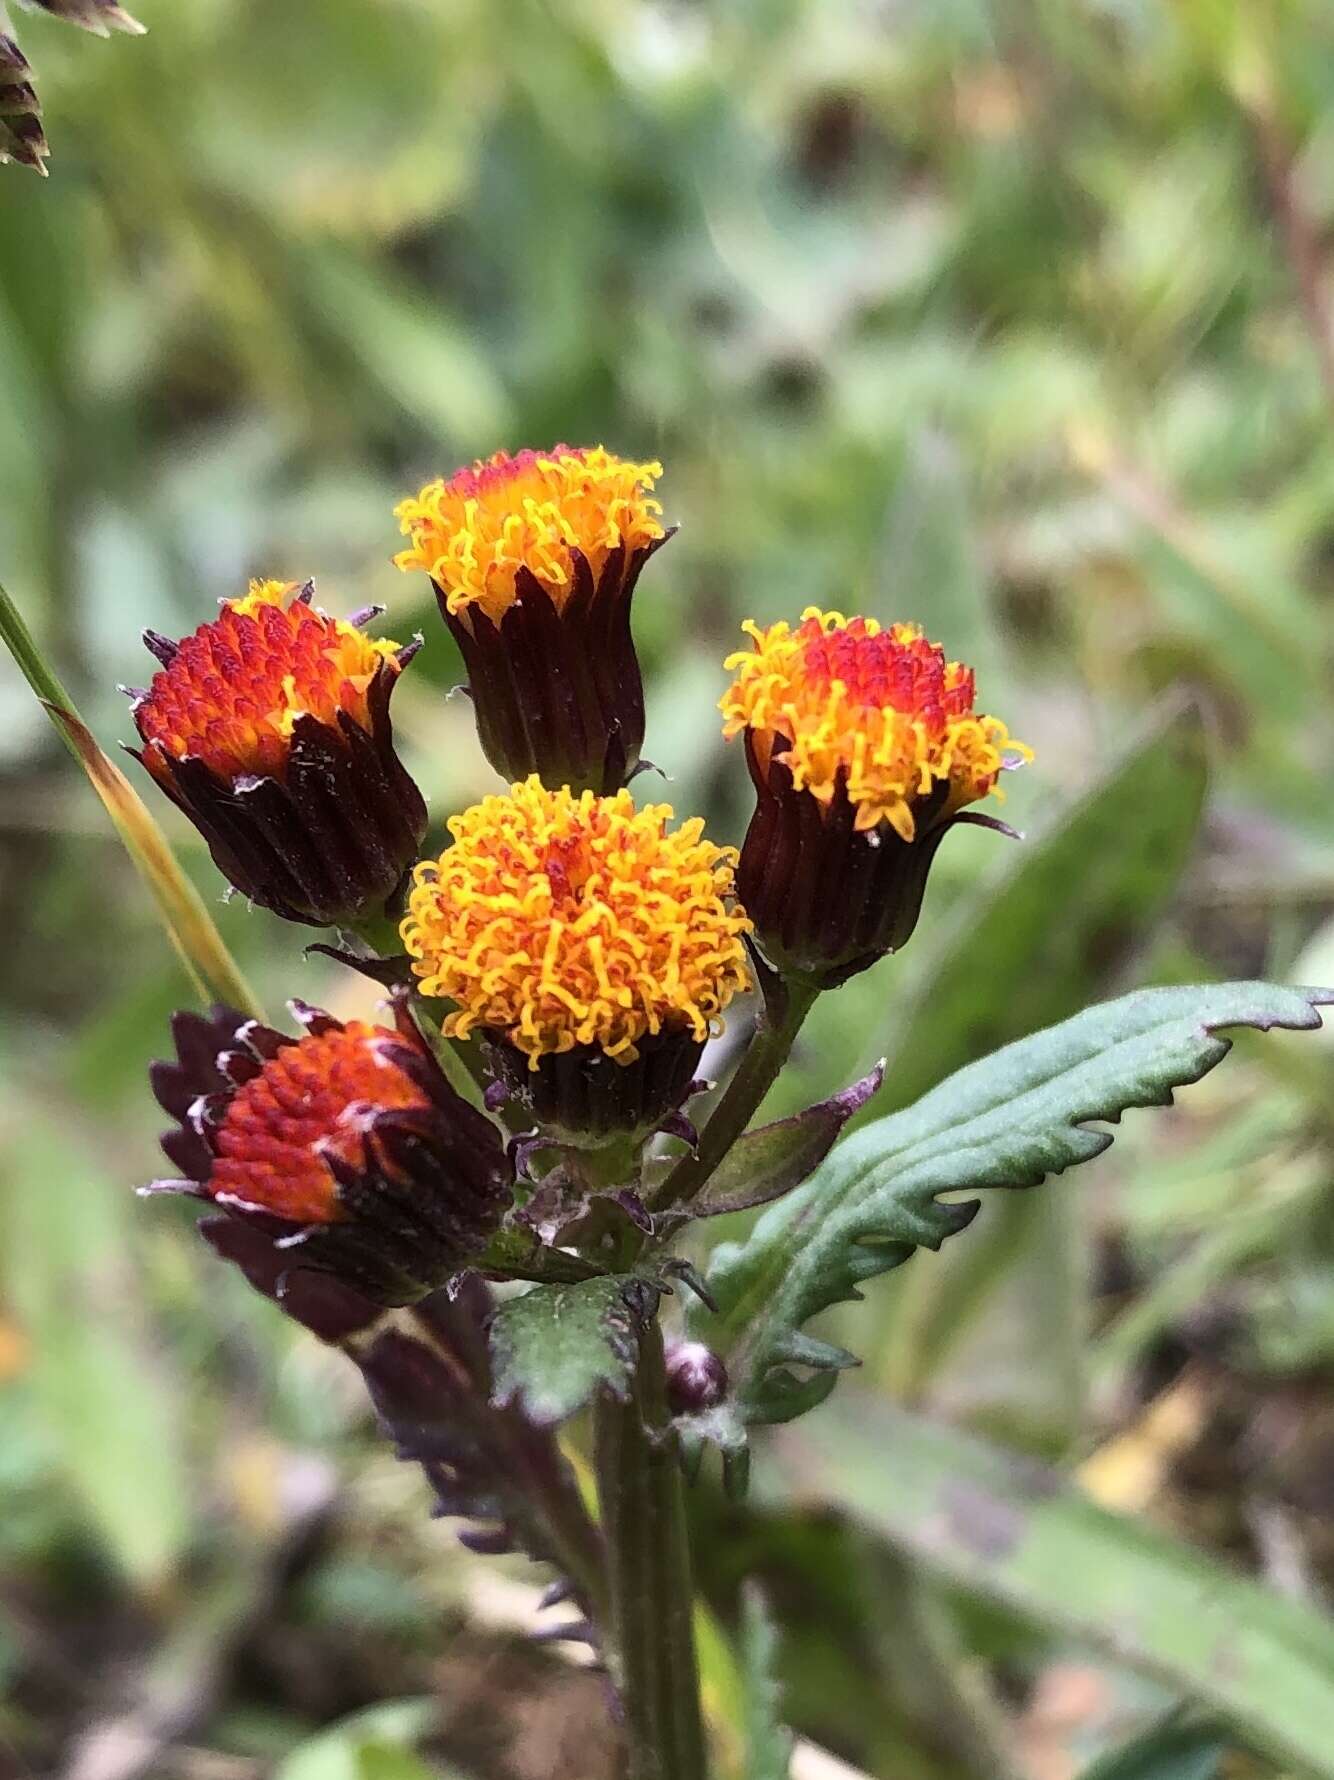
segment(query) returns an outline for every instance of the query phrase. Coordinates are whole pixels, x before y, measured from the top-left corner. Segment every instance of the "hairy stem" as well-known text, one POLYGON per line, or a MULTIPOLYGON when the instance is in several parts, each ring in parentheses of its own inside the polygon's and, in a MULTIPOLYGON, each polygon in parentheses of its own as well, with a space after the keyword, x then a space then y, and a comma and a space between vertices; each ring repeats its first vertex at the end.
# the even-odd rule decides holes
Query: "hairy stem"
POLYGON ((604 1394, 597 1407, 596 1454, 599 1493, 611 1589, 609 1654, 620 1694, 629 1749, 627 1780, 706 1780, 707 1769, 693 1628, 693 1593, 682 1481, 675 1441, 669 1429, 661 1332, 655 1324, 641 1337, 640 1362, 628 1402, 604 1394))
POLYGON ((760 1027, 702 1131, 697 1151, 682 1158, 666 1177, 653 1200, 652 1210, 661 1210, 690 1200, 701 1190, 738 1138, 743 1134, 787 1060, 802 1025, 819 993, 817 988, 788 979, 773 990, 760 1027))

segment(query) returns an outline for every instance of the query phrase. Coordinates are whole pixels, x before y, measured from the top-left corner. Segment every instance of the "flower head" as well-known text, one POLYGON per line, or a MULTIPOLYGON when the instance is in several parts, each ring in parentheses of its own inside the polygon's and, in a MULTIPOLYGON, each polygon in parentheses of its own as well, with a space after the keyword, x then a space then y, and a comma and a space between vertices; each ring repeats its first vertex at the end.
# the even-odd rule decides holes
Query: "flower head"
POLYGON ((670 1023, 685 1025, 701 1039, 748 977, 742 936, 749 923, 727 903, 735 854, 704 839, 698 817, 669 832, 669 806, 636 807, 625 790, 609 798, 548 791, 532 778, 450 820, 454 844, 438 860, 418 866, 402 934, 423 992, 458 1002, 445 1031, 462 1038, 478 1026, 502 1033, 532 1060, 579 1046, 596 1046, 612 1059, 633 1062, 638 1042, 670 1023))
POLYGON ((309 589, 268 579, 251 583, 247 594, 224 605, 219 617, 176 645, 134 714, 146 747, 146 763, 158 778, 169 777, 169 762, 195 758, 221 777, 236 778, 252 774, 282 777, 289 762, 296 723, 305 714, 328 726, 344 713, 365 730, 371 729, 370 690, 385 663, 396 676, 398 644, 371 641, 351 625, 315 609, 309 589))
POLYGON ((733 995, 749 982, 743 936, 750 923, 729 903, 735 854, 704 839, 699 818, 670 831, 668 806, 635 807, 627 791, 605 798, 544 789, 534 777, 452 819, 453 845, 436 861, 419 865, 402 931, 422 992, 456 1003, 443 1028, 460 1039, 479 1029, 518 1065, 521 1061, 539 1113, 545 1104, 555 1122, 591 1128, 646 1124, 680 1102, 704 1041, 733 995), (566 1058, 580 1071, 583 1095, 590 1079, 606 1083, 614 1105, 572 1107, 573 1073, 559 1067, 566 1058), (551 1102, 542 1102, 543 1084, 572 1079, 551 1102), (647 1071, 643 1101, 629 1084, 647 1071))
POLYGON ((657 462, 634 463, 616 457, 602 447, 574 448, 561 444, 544 453, 526 448, 513 456, 502 451, 429 485, 399 505, 395 513, 412 544, 394 559, 398 568, 424 570, 434 581, 451 616, 480 612, 497 625, 523 591, 519 573, 525 569, 560 612, 577 590, 576 555, 582 556, 596 582, 614 551, 626 560, 664 537, 660 503, 650 496, 663 467, 657 462))
POLYGON ((442 614, 464 657, 484 752, 508 781, 536 773, 545 785, 611 793, 625 784, 638 764, 645 728, 642 683, 630 628, 630 601, 642 566, 667 537, 651 492, 662 466, 621 460, 600 447, 579 450, 560 444, 548 452, 501 453, 430 485, 396 509, 411 545, 394 559, 402 570, 422 569, 432 578, 442 614))
POLYGON ((756 647, 736 652, 723 664, 737 676, 721 702, 728 737, 748 730, 762 770, 778 752, 795 786, 828 806, 841 789, 855 808, 855 827, 866 831, 885 821, 907 842, 916 838, 918 807, 942 786, 948 787, 937 813, 944 817, 994 791, 1008 754, 1027 755, 998 718, 976 714, 973 670, 951 660, 913 624, 897 624, 883 631, 876 621, 807 609, 795 631, 784 621, 762 630, 751 621, 744 626, 756 647))
POLYGON ((454 1093, 399 1002, 396 1029, 341 1021, 294 1003, 304 1034, 296 1040, 223 1008, 208 1017, 180 1013, 173 1023, 178 1060, 153 1065, 152 1078, 156 1099, 180 1124, 163 1138, 163 1148, 183 1176, 155 1186, 200 1197, 301 1254, 302 1264, 328 1268, 382 1301, 402 1301, 439 1283, 482 1247, 508 1205, 510 1173, 496 1127, 454 1093))
POLYGON ((217 1154, 207 1183, 210 1197, 230 1199, 300 1223, 331 1223, 346 1218, 331 1160, 359 1170, 366 1166, 369 1120, 384 1110, 428 1109, 429 1096, 393 1059, 402 1039, 384 1029, 355 1021, 345 1026, 333 1022, 303 1042, 287 1045, 236 1090, 213 1137, 217 1154))
POLYGON ((916 925, 931 861, 944 834, 955 820, 989 821, 962 812, 995 790, 1000 771, 1030 756, 999 719, 976 712, 974 674, 907 623, 883 630, 873 621, 810 609, 799 625, 745 626, 754 646, 727 658, 736 677, 721 701, 728 737, 743 731, 758 802, 741 853, 737 885, 764 949, 779 968, 829 988, 906 943, 916 925))
POLYGON ((225 603, 219 617, 178 643, 149 632, 144 640, 162 665, 146 692, 135 695, 134 717, 144 745, 140 758, 159 785, 201 829, 223 874, 252 899, 290 918, 320 924, 356 919, 384 905, 401 884, 426 828, 425 804, 394 753, 388 707, 392 689, 415 648, 366 638, 353 624, 327 615, 314 606, 312 586, 257 580, 241 598, 225 603))

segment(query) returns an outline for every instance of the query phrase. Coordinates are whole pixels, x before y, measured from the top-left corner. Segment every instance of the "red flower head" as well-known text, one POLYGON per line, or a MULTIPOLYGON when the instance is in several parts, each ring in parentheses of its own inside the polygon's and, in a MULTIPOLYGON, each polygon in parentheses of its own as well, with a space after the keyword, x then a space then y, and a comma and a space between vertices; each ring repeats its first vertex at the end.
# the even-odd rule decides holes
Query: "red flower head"
POLYGON ((223 1008, 206 1017, 182 1012, 172 1021, 178 1059, 152 1066, 154 1096, 179 1125, 163 1138, 163 1149, 183 1176, 154 1186, 205 1199, 293 1251, 292 1265, 329 1270, 378 1303, 407 1302, 442 1283, 482 1250, 509 1203, 511 1172, 497 1128, 453 1092, 399 999, 396 1030, 338 1020, 298 1003, 292 1006, 305 1034, 296 1040, 223 1008))
POLYGON ((600 447, 581 450, 558 444, 548 453, 525 450, 513 457, 501 452, 428 486, 396 509, 411 546, 394 558, 400 569, 425 569, 435 585, 440 609, 461 650, 469 675, 482 746, 493 766, 509 781, 535 774, 552 790, 567 785, 609 794, 624 785, 638 764, 644 733, 644 696, 630 629, 630 600, 642 566, 669 535, 660 524, 661 506, 650 495, 662 465, 622 461, 600 447))
POLYGON ((219 617, 178 644, 149 632, 144 640, 163 666, 146 692, 135 696, 134 715, 144 747, 138 756, 161 787, 201 831, 219 868, 243 895, 287 918, 316 925, 347 923, 380 913, 402 888, 426 830, 426 809, 419 792, 394 752, 388 706, 394 684, 416 648, 366 639, 353 624, 330 618, 313 605, 313 588, 270 582, 254 582, 245 597, 225 604, 219 617))
POLYGON ((781 622, 764 631, 746 624, 755 646, 727 659, 737 676, 721 702, 727 736, 745 733, 748 762, 758 799, 738 867, 738 891, 766 952, 779 968, 830 987, 907 942, 917 921, 930 863, 945 832, 955 820, 988 820, 961 815, 966 806, 996 791, 1000 771, 1030 756, 998 719, 975 712, 974 674, 908 624, 881 630, 876 621, 811 610, 795 630, 781 622))

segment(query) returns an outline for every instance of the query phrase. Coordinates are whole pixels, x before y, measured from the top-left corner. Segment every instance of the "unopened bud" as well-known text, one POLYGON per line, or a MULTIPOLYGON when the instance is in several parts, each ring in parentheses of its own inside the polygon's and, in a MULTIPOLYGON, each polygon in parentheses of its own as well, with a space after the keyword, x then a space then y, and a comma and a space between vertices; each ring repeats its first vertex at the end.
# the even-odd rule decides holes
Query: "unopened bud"
POLYGON ((714 1408, 725 1399, 728 1388, 728 1376, 723 1361, 710 1349, 702 1343, 687 1341, 668 1345, 666 1357, 667 1392, 669 1405, 675 1415, 689 1415, 714 1408))

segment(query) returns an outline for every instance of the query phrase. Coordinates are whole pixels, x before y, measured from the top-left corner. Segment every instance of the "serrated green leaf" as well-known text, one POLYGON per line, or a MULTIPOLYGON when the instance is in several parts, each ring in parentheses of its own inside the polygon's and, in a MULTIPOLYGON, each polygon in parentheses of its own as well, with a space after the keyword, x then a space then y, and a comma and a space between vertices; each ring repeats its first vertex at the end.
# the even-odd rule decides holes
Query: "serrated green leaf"
POLYGON ((1155 712, 1132 744, 1078 800, 1038 835, 1009 850, 995 871, 951 913, 929 949, 917 955, 907 1001, 897 998, 879 1048, 889 1053, 883 1099, 886 1112, 907 1105, 971 1059, 1071 1015, 1111 985, 1110 976, 1143 941, 1175 886, 1193 847, 1207 786, 1204 728, 1198 707, 1171 698, 1155 712))
POLYGON ((727 1353, 738 1411, 749 1422, 783 1421, 812 1407, 832 1390, 837 1370, 856 1363, 851 1355, 804 1332, 803 1324, 830 1305, 857 1297, 860 1283, 903 1262, 920 1246, 933 1248, 969 1223, 977 1204, 941 1203, 937 1195, 987 1188, 1027 1187, 1101 1153, 1113 1138, 1088 1122, 1117 1119, 1129 1107, 1169 1104, 1175 1087, 1196 1081, 1223 1058, 1231 1044, 1217 1032, 1227 1026, 1309 1028, 1319 1025, 1317 1006, 1334 998, 1334 991, 1289 989, 1253 982, 1142 991, 1093 1008, 961 1070, 908 1110, 874 1122, 838 1145, 810 1182, 765 1213, 745 1243, 720 1246, 713 1258, 708 1283, 721 1309, 716 1319, 699 1318, 702 1337, 727 1353))
MULTIPOLYGON (((1147 942, 1194 848, 1208 783, 1204 729, 1199 709, 1174 697, 1162 702, 1133 741, 1083 795, 1021 847, 1010 848, 970 894, 956 903, 922 952, 912 956, 909 992, 896 1000, 883 1038, 890 1053, 882 1110, 897 1110, 982 1053, 1072 1015, 1109 989, 1134 949, 1147 942)), ((893 1393, 917 1401, 951 1357, 968 1374, 970 1399, 990 1403, 995 1392, 1034 1439, 1060 1444, 1073 1432, 1082 1399, 1080 1302, 1072 1201, 1007 1199, 990 1202, 967 1244, 951 1245, 937 1263, 909 1271, 884 1298, 873 1329, 862 1336, 893 1393)))
POLYGON ((777 1634, 761 1594, 753 1584, 743 1592, 740 1637, 740 1652, 744 1691, 744 1718, 746 1742, 745 1780, 788 1780, 794 1739, 781 1721, 779 1689, 774 1674, 777 1652, 777 1634))
POLYGON ((1102 1510, 1059 1471, 861 1391, 825 1411, 818 1434, 791 1429, 778 1441, 775 1454, 806 1502, 817 1491, 902 1552, 925 1572, 1005 1608, 1054 1635, 1088 1645, 1217 1715, 1258 1751, 1334 1780, 1334 1632, 1322 1612, 1274 1592, 1208 1554, 1138 1520, 1102 1510))
POLYGON ((573 1284, 539 1285, 502 1305, 492 1322, 491 1335, 495 1403, 502 1406, 516 1400, 533 1420, 546 1425, 563 1421, 587 1404, 601 1386, 624 1396, 634 1358, 635 1338, 633 1317, 626 1300, 625 1278, 601 1277, 573 1284))

